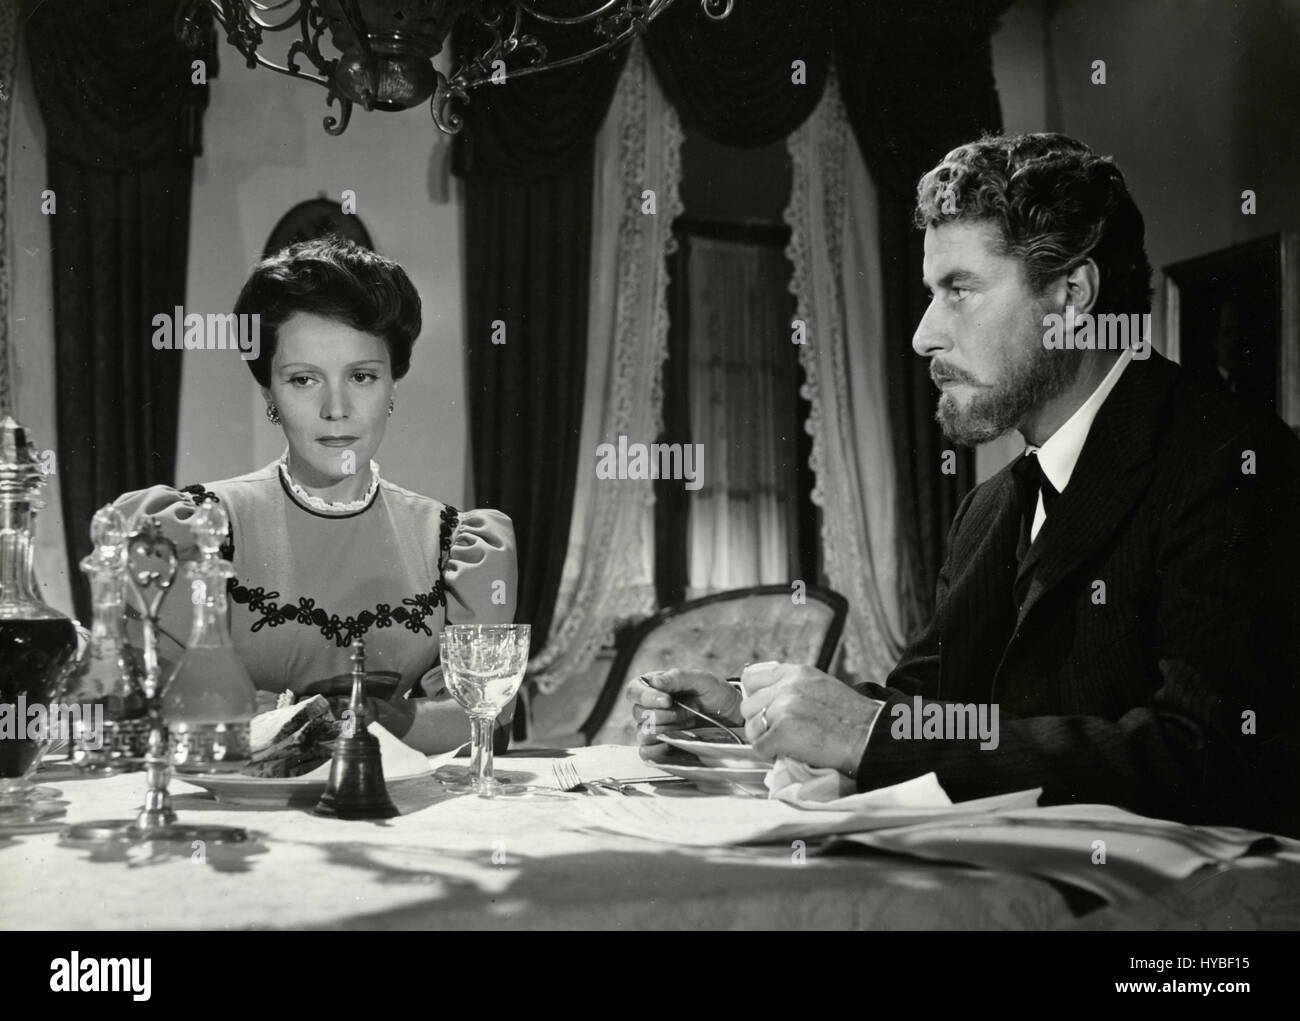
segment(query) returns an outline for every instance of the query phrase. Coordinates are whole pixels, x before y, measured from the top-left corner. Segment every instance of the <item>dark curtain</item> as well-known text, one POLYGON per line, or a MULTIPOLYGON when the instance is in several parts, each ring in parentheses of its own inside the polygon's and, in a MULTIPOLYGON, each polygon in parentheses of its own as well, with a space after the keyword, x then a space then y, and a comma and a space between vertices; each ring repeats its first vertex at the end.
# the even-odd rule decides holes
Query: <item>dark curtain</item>
POLYGON ((592 187, 591 154, 569 171, 528 183, 500 183, 472 178, 465 182, 468 400, 475 502, 502 510, 512 518, 518 543, 519 581, 517 620, 532 624, 534 653, 542 648, 550 624, 567 546, 582 417, 586 364, 592 187), (503 343, 493 343, 494 323, 504 326, 503 343))
MULTIPOLYGON (((727 21, 709 22, 695 2, 679 2, 650 26, 645 45, 656 76, 685 124, 724 144, 753 148, 784 137, 810 114, 821 97, 830 60, 836 59, 856 138, 880 188, 892 418, 896 423, 904 603, 910 626, 928 617, 948 523, 973 476, 971 455, 959 456, 956 476, 940 475, 941 436, 932 420, 935 397, 925 363, 911 352, 910 339, 920 314, 920 234, 909 224, 916 179, 952 145, 999 125, 988 38, 995 17, 1008 0, 976 0, 972 3, 767 0, 738 3, 727 21)), ((455 171, 465 179, 471 435, 478 499, 513 516, 521 550, 520 619, 533 621, 536 649, 549 626, 567 542, 581 414, 589 241, 592 142, 607 110, 625 57, 621 55, 474 91, 465 112, 465 129, 456 141, 455 171), (489 344, 491 320, 525 331, 528 352, 489 344), (546 228, 545 201, 559 218, 546 228)), ((467 56, 482 38, 466 32, 457 39, 458 54, 467 56)), ((545 37, 554 53, 577 38, 545 37)))
POLYGON ((47 187, 54 193, 55 211, 50 215, 57 395, 58 449, 66 539, 77 615, 89 620, 89 590, 77 564, 90 551, 89 524, 95 510, 122 492, 172 480, 176 452, 181 365, 179 352, 152 349, 152 317, 184 303, 193 156, 200 150, 198 128, 206 99, 206 86, 191 84, 191 60, 205 58, 209 77, 217 70, 212 48, 193 56, 177 40, 174 27, 175 4, 167 0, 47 0, 36 6, 25 28, 36 92, 47 134, 47 187))
POLYGON ((898 481, 897 504, 900 597, 905 626, 911 637, 929 620, 948 529, 960 501, 975 480, 973 452, 947 442, 934 418, 936 395, 925 360, 916 356, 910 341, 929 301, 920 282, 924 237, 912 221, 918 179, 948 151, 1002 125, 993 73, 990 38, 997 17, 1010 0, 973 0, 959 5, 943 0, 909 0, 905 4, 837 0, 833 42, 847 114, 878 192, 889 408, 898 481), (957 451, 955 475, 941 471, 944 450, 957 451))
MULTIPOLYGON (((677 249, 667 257, 669 280, 666 297, 669 321, 667 341, 668 353, 663 368, 663 429, 656 442, 691 444, 689 349, 690 324, 690 294, 687 284, 692 236, 680 219, 673 225, 677 249)), ((655 567, 656 597, 659 607, 670 607, 684 600, 689 581, 688 542, 689 492, 675 479, 654 480, 655 567)))
POLYGON ((758 3, 753 0, 738 0, 727 20, 713 21, 702 15, 699 2, 679 2, 652 24, 646 38, 647 53, 658 81, 686 127, 697 130, 715 142, 737 147, 760 147, 786 137, 808 117, 821 99, 829 64, 828 9, 824 2, 803 3, 792 0, 758 3), (796 60, 803 64, 796 84, 796 60))
MULTIPOLYGON (((621 50, 572 67, 476 89, 453 150, 453 170, 464 179, 464 207, 468 399, 475 502, 508 513, 515 527, 519 572, 516 619, 532 625, 532 654, 543 649, 552 619, 567 549, 579 452, 586 367, 594 139, 628 55, 621 50)), ((474 53, 485 37, 469 28, 452 41, 459 57, 474 53)), ((557 32, 545 39, 552 55, 563 55, 581 34, 557 32)), ((527 712, 515 712, 514 736, 526 737, 527 712)))

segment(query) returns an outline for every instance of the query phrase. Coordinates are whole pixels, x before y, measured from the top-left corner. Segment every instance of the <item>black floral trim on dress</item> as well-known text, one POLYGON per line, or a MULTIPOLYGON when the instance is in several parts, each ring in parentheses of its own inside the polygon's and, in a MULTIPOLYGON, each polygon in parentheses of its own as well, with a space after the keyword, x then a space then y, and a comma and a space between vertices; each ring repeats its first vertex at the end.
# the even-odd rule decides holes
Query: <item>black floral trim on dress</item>
POLYGON ((289 621, 317 628, 326 639, 333 640, 338 647, 347 647, 355 637, 364 636, 373 628, 385 628, 399 624, 411 631, 434 636, 424 618, 434 614, 436 607, 446 605, 444 582, 440 576, 430 592, 417 594, 402 600, 403 605, 394 608, 389 603, 378 603, 373 611, 366 610, 355 616, 343 618, 316 605, 315 600, 300 596, 296 603, 277 604, 280 592, 238 585, 232 578, 228 586, 230 597, 261 616, 251 625, 250 630, 255 633, 265 627, 275 628, 289 621))
MULTIPOLYGON (((425 621, 440 606, 447 606, 443 571, 451 547, 453 533, 459 522, 458 510, 445 505, 441 513, 438 570, 440 575, 431 590, 402 600, 402 605, 395 607, 388 603, 377 603, 373 611, 363 610, 359 615, 342 618, 317 605, 314 599, 305 596, 279 605, 280 591, 267 591, 261 586, 252 588, 239 584, 235 577, 227 581, 228 594, 236 602, 261 615, 249 628, 254 633, 265 627, 275 628, 289 621, 317 628, 326 639, 333 640, 338 647, 345 647, 374 628, 384 629, 396 624, 433 638, 433 633, 425 621)), ((197 484, 180 490, 192 497, 196 504, 207 501, 220 502, 215 494, 197 484)), ((233 535, 228 532, 228 541, 220 548, 223 559, 233 560, 233 535)))

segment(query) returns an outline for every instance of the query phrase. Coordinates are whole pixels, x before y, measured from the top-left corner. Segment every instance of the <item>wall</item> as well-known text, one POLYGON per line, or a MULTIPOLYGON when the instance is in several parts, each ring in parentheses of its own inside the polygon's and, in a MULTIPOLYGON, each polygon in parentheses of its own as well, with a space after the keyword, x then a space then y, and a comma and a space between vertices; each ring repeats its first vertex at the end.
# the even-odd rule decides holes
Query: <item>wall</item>
MULTIPOLYGON (((1294 57, 1300 42, 1300 0, 1267 0, 1240 5, 1208 0, 1055 0, 1020 0, 1007 11, 994 42, 994 63, 1007 131, 1057 130, 1080 138, 1098 151, 1114 155, 1146 220, 1148 254, 1155 269, 1153 323, 1157 347, 1163 347, 1163 266, 1271 233, 1300 231, 1300 196, 1293 184, 1300 160, 1300 64, 1294 57), (1256 190, 1259 210, 1252 216, 1240 212, 1244 189, 1256 190), (1106 85, 1092 85, 1092 61, 1106 61, 1106 85)), ((1019 440, 1005 440, 978 454, 979 478, 986 478, 1020 448, 1019 440)))
MULTIPOLYGON (((356 192, 358 213, 379 251, 404 265, 423 300, 424 328, 414 350, 410 374, 397 385, 397 409, 378 457, 385 477, 401 485, 464 507, 466 443, 460 207, 458 189, 446 172, 450 141, 434 127, 426 105, 399 113, 366 112, 358 107, 345 134, 332 138, 323 129, 325 90, 260 69, 247 70, 233 49, 223 44, 220 73, 211 83, 211 101, 204 123, 204 153, 195 164, 186 310, 203 313, 228 311, 279 217, 298 202, 324 194, 337 201, 345 188, 356 192)), ((263 400, 243 360, 230 352, 200 352, 185 355, 177 475, 180 483, 205 482, 248 472, 278 457, 284 447, 282 433, 265 419, 263 400)))
POLYGON ((1050 33, 1063 131, 1081 138, 1100 151, 1114 154, 1146 218, 1149 256, 1155 268, 1277 231, 1300 228, 1300 198, 1293 184, 1300 154, 1300 66, 1294 58, 1300 42, 1300 1, 1228 4, 1206 0, 1145 0, 1140 6, 1116 0, 1066 0, 1051 19, 1050 33), (1241 214, 1241 191, 1255 189, 1260 200, 1257 216, 1241 214), (1098 58, 1107 61, 1107 85, 1089 84, 1090 63, 1098 58))

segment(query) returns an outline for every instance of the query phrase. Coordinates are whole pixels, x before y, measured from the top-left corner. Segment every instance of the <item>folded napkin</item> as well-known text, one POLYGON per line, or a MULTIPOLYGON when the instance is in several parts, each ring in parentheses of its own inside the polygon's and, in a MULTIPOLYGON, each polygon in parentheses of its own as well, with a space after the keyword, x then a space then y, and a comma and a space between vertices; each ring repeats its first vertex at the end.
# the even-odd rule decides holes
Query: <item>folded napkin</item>
MULTIPOLYGON (((782 801, 800 808, 850 812, 886 808, 915 808, 926 809, 950 807, 952 803, 937 781, 937 775, 930 773, 889 787, 861 793, 856 792, 856 782, 831 768, 813 767, 787 756, 778 756, 764 778, 770 799, 782 801)), ((748 665, 740 678, 741 693, 748 698, 755 692, 754 679, 772 667, 780 666, 775 661, 748 665)))
MULTIPOLYGON (((377 722, 371 722, 368 727, 368 732, 379 740, 381 759, 385 779, 406 777, 424 774, 431 769, 430 759, 423 753, 410 747, 389 732, 377 722)), ((304 776, 317 779, 328 779, 330 772, 332 761, 327 761, 304 776)))
POLYGON ((786 756, 779 756, 765 778, 770 798, 805 809, 854 812, 882 808, 933 808, 950 807, 952 803, 938 782, 934 772, 885 788, 859 793, 853 780, 831 768, 813 767, 786 756))

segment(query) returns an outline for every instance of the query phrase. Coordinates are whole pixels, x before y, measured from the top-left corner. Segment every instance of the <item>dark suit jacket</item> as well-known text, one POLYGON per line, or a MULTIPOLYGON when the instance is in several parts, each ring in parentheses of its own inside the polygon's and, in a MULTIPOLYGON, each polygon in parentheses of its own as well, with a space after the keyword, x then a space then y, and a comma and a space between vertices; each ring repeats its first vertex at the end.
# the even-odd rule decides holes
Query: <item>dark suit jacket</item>
POLYGON ((859 769, 859 788, 873 788, 932 771, 955 800, 1043 786, 1043 803, 1110 803, 1152 816, 1300 835, 1300 446, 1283 422, 1231 395, 1198 388, 1177 366, 1153 352, 1149 360, 1131 362, 1095 417, 1075 470, 1019 569, 1029 573, 1022 606, 1013 601, 1019 516, 1010 466, 966 495, 952 524, 932 621, 881 686, 869 683, 860 690, 886 701, 859 769), (995 704, 1000 712, 998 748, 983 751, 976 740, 902 738, 894 707, 919 695, 928 701, 995 704))

